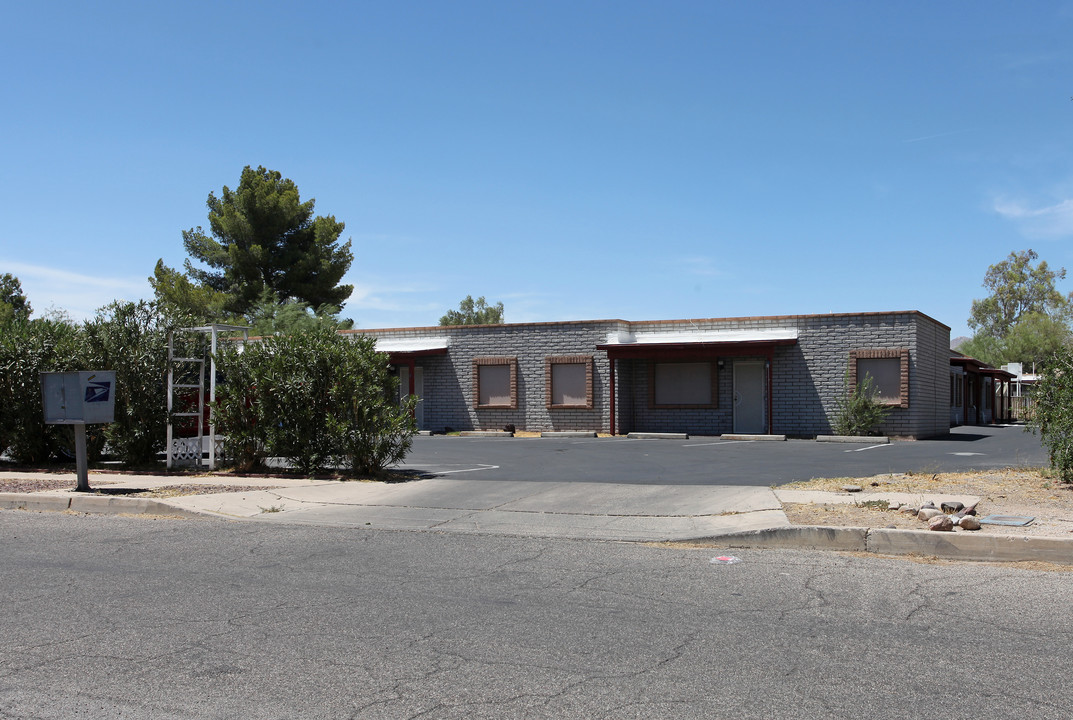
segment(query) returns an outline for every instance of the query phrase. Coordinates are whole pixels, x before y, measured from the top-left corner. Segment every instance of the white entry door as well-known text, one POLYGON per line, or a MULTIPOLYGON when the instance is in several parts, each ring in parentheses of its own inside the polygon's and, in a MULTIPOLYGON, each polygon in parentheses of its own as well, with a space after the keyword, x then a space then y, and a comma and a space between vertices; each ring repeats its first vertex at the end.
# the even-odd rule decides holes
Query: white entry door
POLYGON ((765 405, 765 363, 761 361, 735 361, 733 365, 734 404, 733 413, 734 433, 755 434, 767 433, 765 405))
MULTIPOLYGON (((423 404, 422 400, 423 392, 423 368, 418 366, 414 368, 414 392, 417 398, 416 413, 417 429, 422 429, 424 425, 423 416, 423 404)), ((399 376, 400 380, 399 389, 400 404, 406 399, 409 393, 409 366, 401 366, 399 369, 399 376)))

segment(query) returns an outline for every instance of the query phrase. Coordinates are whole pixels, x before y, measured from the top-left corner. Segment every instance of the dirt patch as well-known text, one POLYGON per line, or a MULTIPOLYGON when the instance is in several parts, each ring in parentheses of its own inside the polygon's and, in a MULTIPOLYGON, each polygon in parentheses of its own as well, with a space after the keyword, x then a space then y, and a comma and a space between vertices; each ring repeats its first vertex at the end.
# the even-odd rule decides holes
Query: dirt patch
MULTIPOLYGON (((996 534, 1039 535, 1059 537, 1073 537, 1073 487, 1048 476, 1044 470, 1006 469, 985 472, 928 474, 898 474, 859 478, 833 478, 791 483, 775 489, 814 490, 841 492, 844 485, 858 485, 866 493, 909 493, 920 499, 914 502, 918 506, 936 495, 972 495, 981 497, 977 510, 978 518, 992 514, 1035 517, 1036 521, 1025 527, 984 526, 980 532, 996 534)), ((785 503, 784 510, 792 524, 881 528, 924 529, 926 525, 913 516, 897 510, 884 509, 881 504, 852 502, 845 504, 785 503)))
MULTIPOLYGON (((40 478, 0 478, 0 492, 23 493, 62 489, 75 489, 77 480, 73 477, 62 478, 48 477, 40 478)), ((108 481, 94 480, 93 485, 112 485, 115 481, 108 481)))
POLYGON ((129 495, 131 497, 154 498, 167 498, 183 496, 238 492, 252 492, 277 489, 283 486, 249 486, 215 485, 184 484, 182 485, 170 485, 152 489, 143 490, 129 495))
MULTIPOLYGON (((156 488, 112 488, 118 481, 101 480, 94 478, 91 484, 92 489, 103 488, 100 494, 139 498, 166 498, 183 496, 235 492, 248 492, 277 489, 283 486, 264 486, 192 484, 167 485, 156 488)), ((70 478, 42 477, 43 478, 0 478, 0 492, 29 493, 53 490, 74 489, 75 485, 74 479, 70 478)))

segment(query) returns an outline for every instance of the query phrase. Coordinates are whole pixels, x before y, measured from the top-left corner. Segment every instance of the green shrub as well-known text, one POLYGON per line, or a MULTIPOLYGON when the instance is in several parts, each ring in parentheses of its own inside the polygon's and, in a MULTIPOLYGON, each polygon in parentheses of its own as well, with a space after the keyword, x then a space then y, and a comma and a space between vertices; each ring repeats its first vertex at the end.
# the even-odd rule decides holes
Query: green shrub
MULTIPOLYGON (((42 402, 40 373, 48 371, 65 371, 78 370, 84 354, 84 339, 78 327, 64 320, 56 319, 16 319, 6 322, 0 330, 0 450, 7 449, 14 460, 28 464, 46 463, 63 450, 73 448, 73 434, 69 426, 45 425, 42 402)), ((101 441, 87 442, 87 450, 99 452, 101 441)))
POLYGON ((1034 390, 1034 408, 1026 429, 1040 434, 1043 445, 1047 448, 1052 468, 1063 482, 1073 483, 1073 350, 1064 348, 1053 356, 1052 360, 1044 365, 1034 390))
POLYGON ((308 332, 269 337, 258 343, 247 343, 240 353, 235 345, 223 346, 217 353, 217 364, 226 381, 217 388, 216 431, 227 437, 225 453, 241 467, 250 468, 262 464, 266 457, 283 457, 303 474, 341 465, 358 474, 374 473, 406 456, 416 429, 410 406, 401 406, 394 400, 398 382, 389 374, 386 356, 375 352, 371 338, 347 338, 329 329, 315 329, 308 332))
POLYGON ((889 410, 880 404, 877 399, 878 392, 871 376, 866 374, 863 380, 854 387, 850 387, 850 378, 847 370, 845 381, 845 391, 839 399, 832 431, 837 435, 854 436, 863 436, 875 433, 875 428, 885 420, 889 410))
POLYGON ((104 426, 104 433, 111 451, 128 465, 140 465, 156 462, 157 454, 165 449, 167 416, 166 411, 167 336, 166 321, 155 303, 143 301, 136 302, 116 301, 102 309, 94 319, 84 325, 87 357, 83 369, 114 370, 116 375, 115 410, 113 423, 104 426))
POLYGON ((266 441, 262 426, 258 421, 259 406, 255 403, 257 388, 257 372, 261 365, 259 353, 254 345, 241 346, 234 343, 224 343, 218 346, 216 357, 217 368, 223 376, 223 382, 217 385, 216 404, 212 411, 217 433, 227 438, 223 450, 224 460, 232 464, 241 471, 255 470, 263 467, 266 456, 266 441))
POLYGON ((331 420, 335 426, 332 434, 338 444, 337 461, 358 475, 374 474, 403 459, 411 447, 416 428, 413 411, 415 400, 412 396, 401 406, 395 400, 399 380, 389 373, 386 355, 375 353, 373 339, 365 337, 356 337, 352 340, 345 340, 335 358, 338 370, 331 390, 336 416, 331 420))

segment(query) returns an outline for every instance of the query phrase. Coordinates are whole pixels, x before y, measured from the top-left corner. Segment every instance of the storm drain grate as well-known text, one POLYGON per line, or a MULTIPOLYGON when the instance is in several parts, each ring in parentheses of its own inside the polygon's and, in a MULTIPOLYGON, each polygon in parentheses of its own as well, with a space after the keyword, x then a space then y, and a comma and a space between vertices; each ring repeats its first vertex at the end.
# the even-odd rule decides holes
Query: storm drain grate
POLYGON ((990 515, 979 519, 980 524, 985 524, 1011 526, 1026 526, 1034 522, 1035 517, 996 515, 990 515))

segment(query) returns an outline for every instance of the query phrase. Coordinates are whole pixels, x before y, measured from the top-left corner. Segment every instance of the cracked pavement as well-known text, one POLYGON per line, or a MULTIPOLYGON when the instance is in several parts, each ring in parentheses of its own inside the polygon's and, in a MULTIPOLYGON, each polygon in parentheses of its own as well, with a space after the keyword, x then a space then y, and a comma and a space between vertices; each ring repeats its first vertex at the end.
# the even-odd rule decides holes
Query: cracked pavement
POLYGON ((0 620, 0 718, 124 717, 129 718, 713 718, 916 717, 939 701, 944 717, 1066 718, 1073 699, 1069 682, 1073 625, 1067 612, 1070 574, 971 564, 947 565, 796 551, 733 551, 743 562, 725 567, 708 561, 720 551, 616 543, 341 528, 0 511, 0 598, 6 611, 0 620), (961 700, 946 703, 951 688, 961 700))

